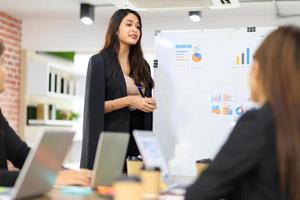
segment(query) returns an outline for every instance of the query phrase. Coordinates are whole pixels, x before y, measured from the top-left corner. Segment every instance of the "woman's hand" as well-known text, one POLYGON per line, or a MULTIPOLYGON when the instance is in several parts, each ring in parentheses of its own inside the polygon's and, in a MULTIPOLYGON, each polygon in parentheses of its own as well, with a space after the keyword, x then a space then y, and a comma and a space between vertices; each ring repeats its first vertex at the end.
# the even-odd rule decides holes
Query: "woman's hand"
POLYGON ((131 95, 133 96, 128 96, 130 99, 130 103, 129 107, 131 107, 142 111, 147 113, 152 112, 157 108, 155 99, 151 98, 144 98, 138 95, 131 95))
POLYGON ((60 171, 56 180, 56 184, 59 185, 75 185, 86 186, 90 186, 91 179, 92 175, 92 171, 85 169, 78 170, 74 170, 66 169, 67 170, 62 170, 60 171))
POLYGON ((19 169, 14 166, 8 159, 7 162, 7 169, 10 171, 19 171, 19 169))

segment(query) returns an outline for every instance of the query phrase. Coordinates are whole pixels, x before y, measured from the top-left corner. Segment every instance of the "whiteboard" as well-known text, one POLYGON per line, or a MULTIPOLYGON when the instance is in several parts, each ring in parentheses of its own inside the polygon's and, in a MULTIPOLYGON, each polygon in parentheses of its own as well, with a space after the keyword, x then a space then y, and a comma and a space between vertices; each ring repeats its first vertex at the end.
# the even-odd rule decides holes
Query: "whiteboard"
POLYGON ((236 121, 243 113, 255 105, 249 100, 248 75, 251 66, 253 53, 262 40, 273 28, 256 28, 256 32, 247 32, 247 28, 240 28, 238 29, 226 29, 183 31, 161 31, 156 34, 155 39, 155 51, 154 58, 157 62, 157 66, 154 66, 154 77, 155 81, 154 96, 157 102, 158 108, 154 113, 153 130, 156 134, 163 151, 164 155, 168 161, 169 167, 172 174, 181 175, 196 175, 195 161, 200 159, 209 158, 213 159, 218 151, 227 139, 230 132, 236 121))

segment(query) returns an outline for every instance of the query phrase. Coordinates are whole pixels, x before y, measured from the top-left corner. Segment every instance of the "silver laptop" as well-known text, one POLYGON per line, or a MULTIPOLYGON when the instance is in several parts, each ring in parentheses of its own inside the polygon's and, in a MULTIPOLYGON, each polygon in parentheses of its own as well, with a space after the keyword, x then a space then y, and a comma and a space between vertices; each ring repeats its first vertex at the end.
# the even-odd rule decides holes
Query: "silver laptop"
POLYGON ((111 186, 116 177, 120 176, 122 173, 126 154, 129 140, 130 137, 128 133, 108 132, 102 132, 99 139, 93 169, 94 175, 91 184, 91 188, 95 188, 100 185, 107 186, 111 186))
POLYGON ((35 148, 32 148, 27 157, 22 169, 19 174, 14 187, 10 188, 6 188, 6 194, 0 194, 0 200, 9 199, 18 199, 31 197, 40 195, 44 194, 50 190, 55 182, 58 173, 62 166, 62 164, 70 146, 71 146, 73 137, 75 133, 74 131, 45 131, 36 145, 35 148))
POLYGON ((167 184, 169 189, 177 188, 184 188, 190 184, 194 179, 193 177, 179 176, 170 176, 168 165, 164 157, 160 146, 154 133, 150 131, 138 130, 134 130, 133 132, 134 138, 137 144, 139 150, 141 154, 146 168, 148 168, 159 167, 161 171, 161 177, 166 184, 167 184))

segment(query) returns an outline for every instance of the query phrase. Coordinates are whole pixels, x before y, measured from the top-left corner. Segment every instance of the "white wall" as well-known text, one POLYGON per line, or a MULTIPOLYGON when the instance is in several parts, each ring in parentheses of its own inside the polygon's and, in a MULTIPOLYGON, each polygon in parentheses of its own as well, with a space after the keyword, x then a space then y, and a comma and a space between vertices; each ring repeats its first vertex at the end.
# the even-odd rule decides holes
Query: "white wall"
MULTIPOLYGON (((273 3, 243 3, 239 9, 221 10, 203 10, 203 20, 198 23, 191 22, 188 17, 188 12, 175 12, 141 13, 143 21, 143 47, 146 52, 152 51, 154 46, 154 30, 186 30, 195 29, 218 28, 228 28, 252 26, 276 26, 282 24, 287 24, 291 23, 300 25, 300 17, 277 19, 275 15, 275 9, 273 3)), ((26 49, 51 50, 66 50, 89 51, 96 51, 100 49, 103 43, 104 37, 109 19, 106 11, 102 16, 98 14, 94 24, 90 26, 85 26, 77 19, 62 20, 54 19, 50 20, 42 19, 24 19, 22 25, 23 30, 22 41, 22 47, 26 49)), ((300 9, 300 1, 296 2, 286 2, 280 7, 284 13, 299 13, 300 9)), ((115 11, 113 8, 111 14, 115 11)))
POLYGON ((105 33, 106 29, 102 28, 107 26, 107 20, 99 21, 91 26, 86 26, 82 24, 79 20, 49 20, 30 19, 26 20, 23 20, 22 27, 22 49, 41 50, 78 50, 87 51, 99 49, 101 43, 101 39, 105 33))

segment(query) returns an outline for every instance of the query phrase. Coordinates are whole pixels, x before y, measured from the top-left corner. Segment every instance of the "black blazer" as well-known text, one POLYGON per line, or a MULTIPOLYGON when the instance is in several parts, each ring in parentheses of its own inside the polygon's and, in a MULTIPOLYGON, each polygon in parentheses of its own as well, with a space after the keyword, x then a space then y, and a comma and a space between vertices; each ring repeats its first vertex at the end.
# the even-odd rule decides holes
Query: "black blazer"
POLYGON ((21 169, 23 165, 30 150, 30 149, 18 136, 15 132, 9 125, 7 121, 0 110, 0 186, 13 186, 16 179, 18 175, 18 172, 11 172, 7 171, 7 160, 10 160, 14 165, 20 169, 21 169))
MULTIPOLYGON (((81 161, 81 167, 92 169, 99 137, 101 131, 129 132, 130 118, 130 112, 128 107, 104 114, 104 101, 111 100, 127 96, 126 83, 120 66, 117 60, 117 55, 111 50, 102 50, 101 52, 91 57, 88 68, 86 82, 85 104, 84 108, 83 131, 83 139, 81 161)), ((152 113, 144 113, 144 128, 147 130, 152 130, 152 113)), ((145 96, 151 97, 151 87, 145 90, 145 96)), ((150 68, 148 64, 148 69, 150 72, 150 68)))
POLYGON ((227 141, 223 146, 214 160, 198 179, 187 189, 186 196, 186 200, 218 200, 222 198, 226 198, 226 200, 276 200, 283 199, 284 194, 280 193, 279 184, 279 180, 276 151, 276 145, 275 124, 273 114, 268 104, 259 109, 246 112, 238 121, 227 141))

